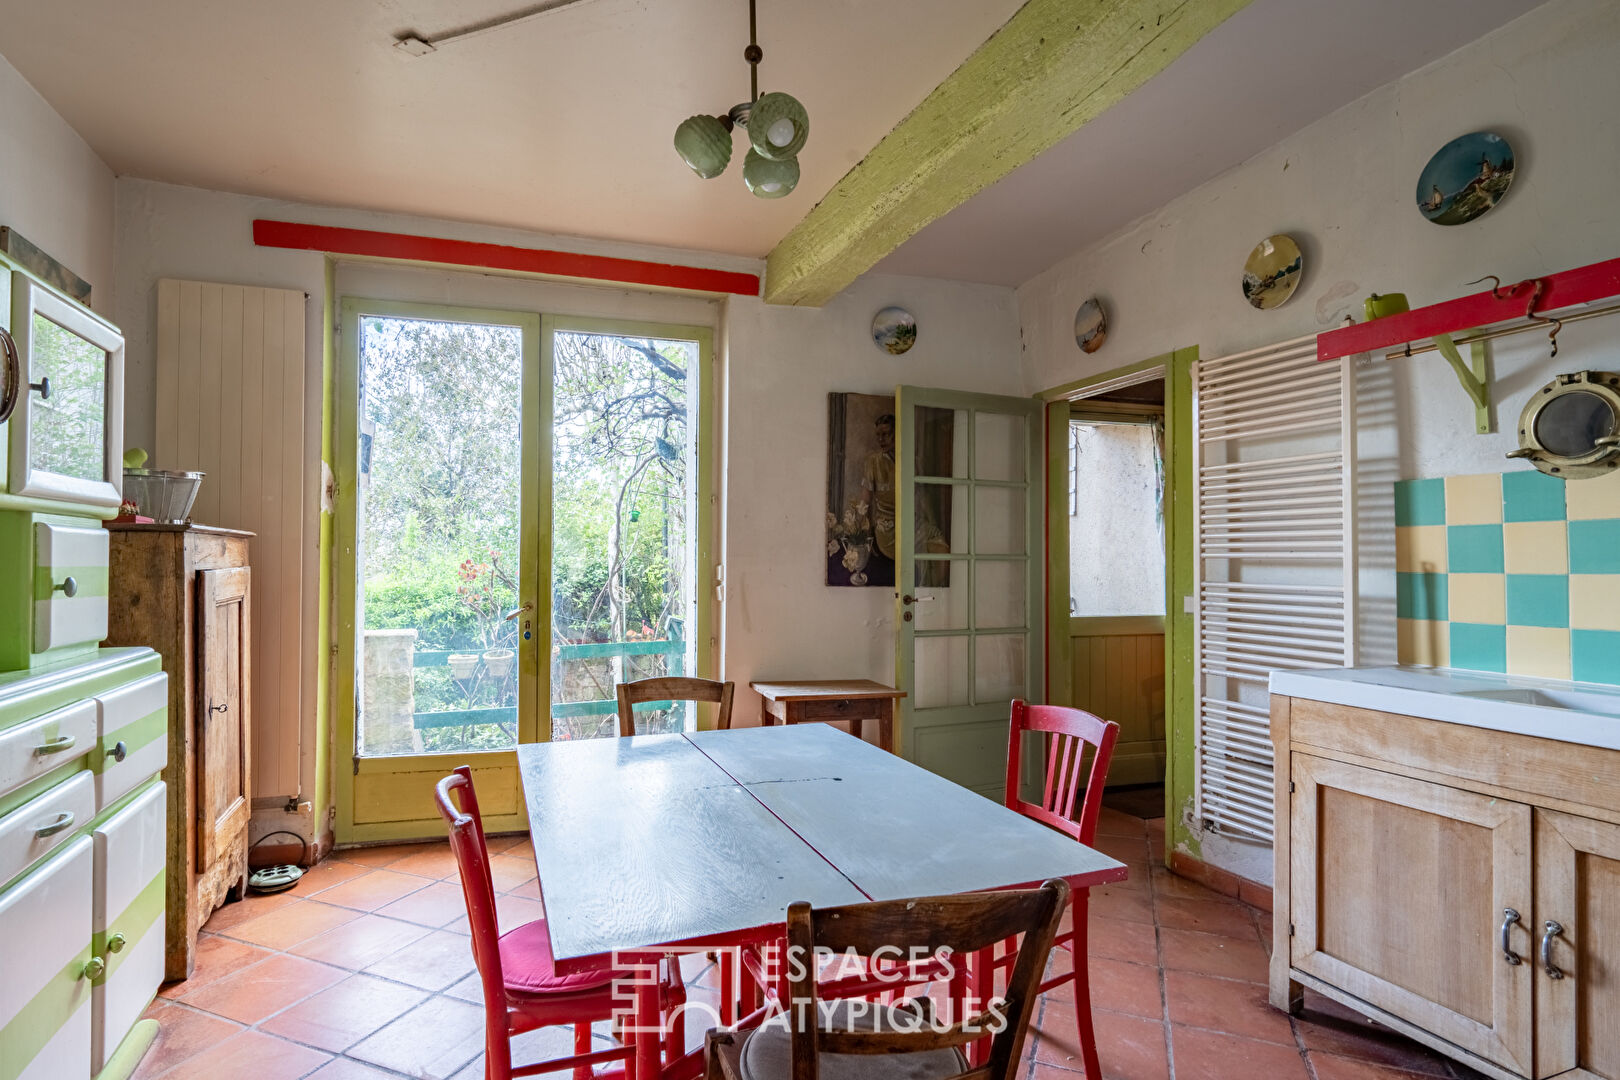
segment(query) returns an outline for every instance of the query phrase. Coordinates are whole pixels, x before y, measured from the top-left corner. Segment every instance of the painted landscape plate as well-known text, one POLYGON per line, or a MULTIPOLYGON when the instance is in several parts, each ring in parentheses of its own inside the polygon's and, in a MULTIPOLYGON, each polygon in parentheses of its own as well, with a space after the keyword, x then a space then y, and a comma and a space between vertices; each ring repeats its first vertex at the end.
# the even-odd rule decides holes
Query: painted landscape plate
POLYGON ((1074 329, 1076 341, 1080 348, 1088 354, 1096 352, 1106 341, 1107 333, 1106 316, 1097 298, 1093 297, 1084 302, 1077 311, 1075 318, 1074 329))
POLYGON ((1515 170, 1515 159, 1510 143, 1492 132, 1475 132, 1453 139, 1433 155, 1419 176, 1416 193, 1417 207, 1429 221, 1441 225, 1460 225, 1476 219, 1491 209, 1502 199, 1512 182, 1515 170))
POLYGON ((872 321, 872 334, 874 342, 881 348, 892 355, 904 354, 911 349, 915 342, 917 334, 916 321, 910 313, 899 307, 891 306, 877 312, 872 321))
POLYGON ((1251 306, 1263 310, 1270 310, 1280 306, 1292 296, 1299 283, 1302 267, 1301 252, 1294 240, 1285 234, 1277 234, 1260 242, 1249 255, 1244 267, 1241 290, 1251 306))

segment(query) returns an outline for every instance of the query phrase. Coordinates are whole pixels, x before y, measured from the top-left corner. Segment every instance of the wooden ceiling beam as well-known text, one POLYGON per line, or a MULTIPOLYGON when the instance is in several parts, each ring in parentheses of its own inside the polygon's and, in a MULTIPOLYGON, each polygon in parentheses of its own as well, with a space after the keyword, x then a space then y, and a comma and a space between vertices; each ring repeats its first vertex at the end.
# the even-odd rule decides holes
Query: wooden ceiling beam
POLYGON ((1159 72, 1250 0, 1030 0, 851 169, 768 255, 764 299, 775 304, 821 306, 926 225, 1079 129, 1159 72))

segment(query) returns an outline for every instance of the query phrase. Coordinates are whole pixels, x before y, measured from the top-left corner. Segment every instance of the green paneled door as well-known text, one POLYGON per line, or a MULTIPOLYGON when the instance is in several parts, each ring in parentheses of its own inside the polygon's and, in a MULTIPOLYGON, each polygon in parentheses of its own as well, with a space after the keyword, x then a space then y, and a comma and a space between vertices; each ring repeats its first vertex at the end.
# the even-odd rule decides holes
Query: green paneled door
POLYGON ((896 515, 897 677, 908 694, 902 707, 901 750, 911 761, 998 800, 1004 788, 1008 724, 1011 699, 1041 700, 1043 691, 1041 512, 1042 403, 1037 400, 903 386, 897 390, 896 515))

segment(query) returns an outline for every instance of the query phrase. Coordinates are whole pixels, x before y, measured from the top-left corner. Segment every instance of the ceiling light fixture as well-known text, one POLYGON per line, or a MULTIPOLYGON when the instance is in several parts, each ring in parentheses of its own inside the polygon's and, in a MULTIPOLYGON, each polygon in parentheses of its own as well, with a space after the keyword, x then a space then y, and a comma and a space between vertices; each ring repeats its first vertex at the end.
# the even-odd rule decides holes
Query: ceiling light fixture
POLYGON ((755 0, 749 0, 750 42, 743 54, 750 67, 751 95, 748 102, 733 106, 725 115, 693 115, 678 125, 674 137, 674 148, 692 171, 705 180, 721 175, 732 157, 732 132, 739 124, 747 130, 751 147, 744 159, 743 180, 754 196, 767 199, 779 198, 791 193, 801 176, 797 158, 808 138, 808 115, 802 103, 786 93, 772 92, 761 95, 758 88, 758 66, 764 54, 757 42, 755 0))

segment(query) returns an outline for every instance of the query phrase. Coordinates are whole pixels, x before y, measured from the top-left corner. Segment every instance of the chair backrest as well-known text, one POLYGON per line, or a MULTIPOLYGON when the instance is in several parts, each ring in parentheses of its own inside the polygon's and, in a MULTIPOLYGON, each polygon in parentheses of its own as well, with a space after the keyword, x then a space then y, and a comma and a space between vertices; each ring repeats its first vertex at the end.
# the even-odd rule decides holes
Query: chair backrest
POLYGON ((486 1011, 492 1016, 502 1017, 498 1030, 504 1030, 506 1003, 505 986, 499 951, 499 929, 488 853, 470 767, 462 765, 437 783, 435 791, 437 808, 448 824, 450 844, 457 861, 471 933, 472 950, 483 988, 486 1011))
POLYGON ((661 677, 616 684, 620 736, 631 736, 635 734, 633 706, 643 702, 680 700, 717 702, 719 706, 716 723, 718 729, 729 729, 730 725, 734 685, 731 681, 721 682, 689 677, 661 677))
POLYGON ((1120 726, 1080 709, 1048 705, 1032 705, 1016 699, 1012 707, 1005 806, 1050 826, 1088 845, 1094 837, 1106 776, 1120 726), (1025 732, 1045 732, 1046 748, 1041 800, 1039 805, 1024 800, 1020 795, 1025 732), (1081 792, 1079 813, 1074 807, 1081 792))
POLYGON ((896 900, 820 909, 800 901, 789 908, 787 923, 791 1007, 787 1010, 793 1080, 818 1080, 818 1054, 886 1054, 919 1052, 964 1045, 993 1032, 987 1064, 962 1075, 981 1080, 1011 1080, 1020 1064, 1023 1043, 1046 964, 1070 891, 1066 882, 1056 878, 1035 889, 896 900), (962 964, 973 952, 1024 935, 998 1010, 989 1002, 972 1002, 967 1016, 942 1018, 918 1025, 916 1030, 840 1030, 823 1027, 824 1013, 817 1005, 816 950, 871 956, 880 949, 900 950, 902 956, 943 956, 947 948, 953 964, 962 964))

